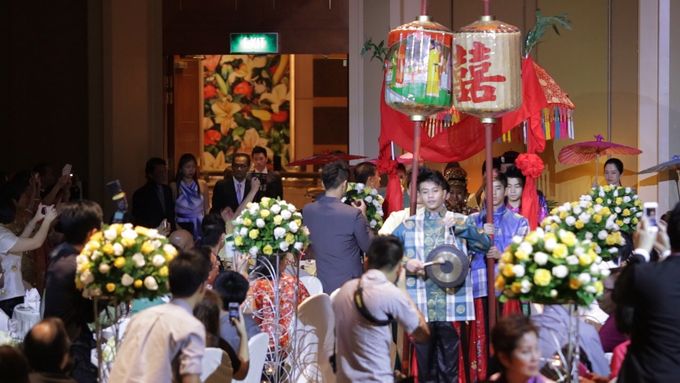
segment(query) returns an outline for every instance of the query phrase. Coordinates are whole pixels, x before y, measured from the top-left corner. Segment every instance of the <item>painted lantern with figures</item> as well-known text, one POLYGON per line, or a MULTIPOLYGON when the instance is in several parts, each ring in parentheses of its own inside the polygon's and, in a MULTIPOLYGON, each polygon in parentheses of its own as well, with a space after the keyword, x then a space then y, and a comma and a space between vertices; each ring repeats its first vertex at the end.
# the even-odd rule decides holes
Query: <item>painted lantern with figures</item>
POLYGON ((430 20, 429 16, 419 16, 417 20, 398 27, 390 32, 388 36, 388 51, 385 63, 385 103, 394 109, 411 116, 426 116, 451 108, 451 67, 453 35, 450 30, 440 24, 430 20))

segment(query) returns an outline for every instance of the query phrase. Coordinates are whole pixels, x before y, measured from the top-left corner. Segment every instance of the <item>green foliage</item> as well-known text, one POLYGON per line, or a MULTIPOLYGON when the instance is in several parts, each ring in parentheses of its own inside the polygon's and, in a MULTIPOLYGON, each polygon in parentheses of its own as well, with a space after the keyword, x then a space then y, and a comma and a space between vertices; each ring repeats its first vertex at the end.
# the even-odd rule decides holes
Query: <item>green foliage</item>
POLYGON ((560 35, 559 27, 569 30, 571 30, 571 22, 567 17, 566 12, 555 16, 542 16, 540 9, 536 9, 536 22, 533 28, 526 35, 524 46, 524 56, 528 57, 532 50, 540 41, 548 28, 552 27, 556 34, 560 35))
POLYGON ((384 40, 381 40, 378 44, 374 43, 370 37, 364 44, 361 50, 361 54, 362 56, 368 53, 371 53, 370 60, 377 59, 382 62, 384 62, 386 58, 387 54, 387 48, 384 40))

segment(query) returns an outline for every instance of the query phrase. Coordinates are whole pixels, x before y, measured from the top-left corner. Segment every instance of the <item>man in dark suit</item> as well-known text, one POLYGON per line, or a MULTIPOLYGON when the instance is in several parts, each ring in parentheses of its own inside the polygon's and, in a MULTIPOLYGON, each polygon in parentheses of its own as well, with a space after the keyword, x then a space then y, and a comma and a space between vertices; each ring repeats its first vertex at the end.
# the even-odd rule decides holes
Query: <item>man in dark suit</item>
POLYGON ((253 164, 252 174, 260 179, 261 182, 260 191, 255 197, 255 202, 259 202, 262 197, 279 198, 283 199, 283 188, 281 176, 278 172, 271 171, 267 168, 268 158, 266 148, 259 146, 255 146, 252 151, 251 156, 253 164))
POLYGON ((224 179, 216 183, 213 192, 211 213, 216 213, 220 214, 228 206, 234 213, 243 200, 248 194, 250 190, 250 182, 247 182, 246 177, 251 165, 249 154, 236 153, 232 159, 231 168, 231 173, 226 173, 224 179))
POLYGON ((324 166, 322 170, 322 181, 326 192, 314 202, 305 206, 302 212, 303 216, 303 221, 310 231, 311 247, 316 260, 317 274, 322 283, 324 292, 329 293, 340 287, 348 280, 360 277, 363 271, 362 258, 363 254, 368 248, 373 235, 366 220, 366 207, 363 201, 357 201, 355 206, 350 206, 340 201, 346 190, 350 170, 344 161, 337 161, 324 166))
POLYGON ((666 227, 661 220, 656 230, 652 228, 650 222, 644 217, 634 237, 635 251, 616 283, 613 299, 617 304, 632 307, 633 313, 631 340, 626 357, 619 373, 618 381, 623 383, 638 382, 666 382, 677 381, 680 373, 680 204, 676 204, 666 227), (649 255, 653 248, 661 255, 662 261, 648 263, 649 255))
POLYGON ((173 228, 175 219, 174 204, 171 190, 167 184, 168 176, 168 171, 166 161, 160 158, 153 157, 148 160, 145 167, 145 171, 147 183, 135 191, 133 195, 132 211, 134 224, 156 229, 165 219, 173 228))

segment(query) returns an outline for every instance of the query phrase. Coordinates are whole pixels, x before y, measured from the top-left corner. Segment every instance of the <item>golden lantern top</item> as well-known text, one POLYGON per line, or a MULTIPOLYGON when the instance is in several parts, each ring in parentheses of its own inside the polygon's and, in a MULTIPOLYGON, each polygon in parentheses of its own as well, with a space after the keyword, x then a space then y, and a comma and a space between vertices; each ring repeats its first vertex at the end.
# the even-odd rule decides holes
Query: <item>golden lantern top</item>
POLYGON ((410 115, 413 120, 422 121, 426 116, 449 109, 451 105, 451 66, 453 34, 448 28, 431 20, 428 16, 419 16, 417 20, 398 27, 389 32, 388 39, 388 51, 385 63, 385 102, 391 107, 403 113, 410 115))
POLYGON ((454 62, 454 106, 461 112, 470 114, 483 118, 494 118, 518 108, 522 102, 521 79, 521 33, 519 28, 500 21, 494 20, 492 16, 484 16, 479 20, 462 28, 454 34, 455 47, 454 62))

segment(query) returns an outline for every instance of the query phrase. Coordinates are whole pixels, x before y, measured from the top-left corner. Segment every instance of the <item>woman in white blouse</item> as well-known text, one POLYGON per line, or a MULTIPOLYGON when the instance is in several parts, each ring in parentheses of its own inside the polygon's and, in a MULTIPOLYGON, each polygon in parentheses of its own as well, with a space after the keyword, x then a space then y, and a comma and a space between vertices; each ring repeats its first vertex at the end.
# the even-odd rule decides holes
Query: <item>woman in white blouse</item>
POLYGON ((21 261, 22 253, 37 249, 42 245, 46 238, 51 224, 58 215, 53 205, 48 206, 40 205, 35 215, 27 224, 18 237, 6 226, 15 221, 16 209, 15 202, 8 198, 3 198, 0 202, 0 259, 2 267, 0 281, 0 307, 10 318, 15 306, 23 302, 25 291, 21 270, 21 261), (38 230, 33 235, 38 222, 41 222, 38 230))

